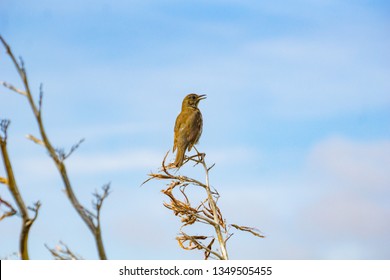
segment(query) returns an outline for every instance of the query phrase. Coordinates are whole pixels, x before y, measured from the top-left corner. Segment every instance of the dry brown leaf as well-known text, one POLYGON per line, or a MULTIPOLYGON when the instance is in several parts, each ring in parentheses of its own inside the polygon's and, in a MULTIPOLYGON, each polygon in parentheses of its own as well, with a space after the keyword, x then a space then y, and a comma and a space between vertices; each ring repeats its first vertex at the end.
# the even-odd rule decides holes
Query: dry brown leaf
POLYGON ((205 250, 204 254, 205 258, 206 261, 208 259, 210 255, 212 250, 212 246, 215 240, 215 238, 213 238, 207 247, 208 250, 205 250))
POLYGON ((261 238, 265 238, 265 236, 260 234, 260 231, 258 229, 250 227, 242 226, 240 226, 233 224, 230 225, 237 229, 243 231, 249 232, 256 236, 261 238))

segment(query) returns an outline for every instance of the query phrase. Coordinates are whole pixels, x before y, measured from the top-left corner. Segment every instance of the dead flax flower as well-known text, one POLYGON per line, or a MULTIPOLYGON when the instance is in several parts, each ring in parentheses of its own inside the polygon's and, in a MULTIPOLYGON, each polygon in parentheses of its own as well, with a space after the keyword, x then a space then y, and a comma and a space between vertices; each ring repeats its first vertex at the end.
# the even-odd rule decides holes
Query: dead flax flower
MULTIPOLYGON (((209 172, 213 165, 209 169, 205 162, 205 154, 197 152, 199 154, 188 157, 184 160, 184 164, 190 161, 194 161, 196 165, 201 165, 205 171, 206 175, 206 184, 195 179, 185 176, 172 174, 170 171, 170 166, 165 166, 165 162, 168 152, 165 156, 162 162, 162 166, 159 173, 151 173, 145 183, 152 179, 163 180, 172 180, 167 188, 162 191, 171 201, 162 203, 165 207, 172 211, 174 215, 180 217, 182 224, 180 233, 176 238, 180 247, 186 250, 203 250, 205 259, 212 257, 223 260, 228 259, 226 244, 229 239, 233 234, 229 232, 226 221, 223 217, 222 212, 217 205, 220 196, 217 190, 211 190, 209 183, 209 172), (213 227, 217 236, 208 237, 204 235, 190 235, 181 230, 185 227, 197 223, 207 224, 213 227), (186 192, 187 186, 199 187, 206 191, 207 197, 196 206, 191 206, 191 201, 186 192), (212 240, 206 245, 201 242, 208 238, 212 240), (219 249, 213 248, 216 239, 219 245, 219 249), (177 192, 176 189, 180 189, 180 193, 177 192)), ((228 227, 233 227, 239 230, 249 232, 258 237, 264 237, 257 229, 233 224, 228 227)))
MULTIPOLYGON (((197 222, 207 224, 213 227, 217 230, 217 235, 221 235, 221 224, 223 226, 222 230, 226 231, 225 223, 223 221, 221 212, 218 207, 214 207, 214 211, 212 205, 218 197, 213 197, 217 193, 211 193, 209 186, 195 179, 185 176, 172 174, 170 171, 170 166, 165 164, 167 153, 164 158, 160 169, 160 173, 153 173, 149 174, 149 179, 144 182, 145 183, 151 179, 166 180, 171 180, 171 182, 166 189, 162 190, 165 195, 169 197, 170 201, 163 204, 166 208, 171 210, 175 216, 179 216, 181 218, 182 226, 181 228, 194 224, 197 222), (206 199, 194 206, 192 206, 191 201, 186 193, 186 189, 188 186, 199 187, 205 190, 208 194, 206 199), (178 188, 180 192, 174 191, 178 188)), ((194 250, 192 249, 204 250, 206 260, 212 254, 220 259, 227 259, 226 249, 222 249, 222 251, 226 253, 220 254, 213 250, 212 248, 215 238, 211 237, 213 241, 206 245, 203 244, 199 241, 208 238, 207 236, 199 235, 189 235, 181 230, 181 234, 177 237, 180 247, 187 250, 194 250)), ((195 161, 196 164, 204 162, 204 155, 199 153, 197 155, 184 159, 184 164, 191 160, 195 161)), ((223 241, 222 235, 217 239, 223 241)), ((220 244, 222 248, 226 244, 220 244)))
MULTIPOLYGON (((195 166, 199 165, 204 169, 206 176, 205 184, 191 177, 171 173, 172 164, 165 164, 169 150, 166 154, 162 161, 162 165, 158 173, 152 173, 148 174, 149 177, 142 185, 153 179, 171 181, 166 189, 162 189, 162 193, 169 197, 170 201, 162 204, 167 208, 172 211, 174 215, 180 217, 182 224, 179 235, 176 238, 180 247, 186 250, 199 250, 204 251, 204 258, 208 260, 211 256, 217 259, 224 260, 228 259, 226 244, 229 238, 233 235, 229 230, 221 211, 217 204, 220 196, 216 189, 211 190, 209 179, 209 173, 214 164, 210 168, 206 165, 204 153, 199 153, 194 146, 197 154, 184 158, 183 165, 191 161, 195 162, 195 166), (183 228, 196 223, 202 223, 211 226, 215 232, 215 236, 197 235, 190 235, 184 232, 183 228), (194 203, 186 193, 186 188, 190 186, 204 190, 207 197, 198 203, 194 203), (206 245, 202 243, 208 239, 212 240, 206 245), (217 241, 219 248, 214 248, 217 241), (177 189, 181 190, 178 193, 177 189)), ((230 225, 229 228, 233 227, 239 230, 250 232, 258 237, 264 237, 253 228, 234 225, 230 225)))
POLYGON ((183 235, 176 237, 176 239, 178 242, 180 247, 186 250, 190 250, 199 249, 199 250, 203 249, 203 245, 198 241, 200 240, 204 240, 208 238, 207 236, 200 236, 196 235, 192 236, 184 234, 183 235), (188 241, 188 245, 184 244, 188 241))
POLYGON ((214 215, 214 213, 212 209, 211 208, 210 202, 207 199, 208 205, 208 207, 205 206, 203 202, 203 208, 202 213, 203 211, 204 215, 211 219, 215 218, 213 217, 215 216, 217 217, 218 223, 225 231, 227 231, 226 226, 226 224, 219 207, 216 207, 216 215, 214 215))
POLYGON ((182 201, 178 199, 173 195, 172 190, 181 183, 177 181, 173 181, 169 186, 167 189, 160 191, 169 197, 170 199, 170 203, 168 203, 164 202, 163 205, 167 208, 173 211, 174 215, 177 216, 181 217, 181 222, 185 225, 183 226, 190 225, 196 222, 197 218, 198 209, 191 207, 190 203, 187 197, 182 189, 181 190, 186 200, 182 201))
POLYGON ((210 255, 212 255, 218 259, 223 259, 223 257, 215 251, 212 249, 215 239, 214 237, 205 236, 201 235, 189 235, 182 231, 181 231, 180 235, 175 239, 178 241, 180 247, 186 250, 195 250, 195 249, 204 251, 204 258, 205 260, 209 259, 210 255), (211 238, 211 240, 207 246, 202 243, 202 241, 209 239, 207 238, 211 238))

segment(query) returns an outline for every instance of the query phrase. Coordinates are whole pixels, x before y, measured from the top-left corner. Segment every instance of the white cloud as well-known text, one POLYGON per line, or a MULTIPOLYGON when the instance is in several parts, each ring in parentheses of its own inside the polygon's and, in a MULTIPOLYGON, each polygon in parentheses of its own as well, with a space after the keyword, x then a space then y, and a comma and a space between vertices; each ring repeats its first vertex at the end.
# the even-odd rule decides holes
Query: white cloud
MULTIPOLYGON (((384 49, 375 42, 382 39, 371 35, 371 40, 364 39, 359 35, 351 35, 346 38, 335 30, 332 36, 324 34, 306 37, 297 36, 293 38, 284 37, 260 41, 247 44, 253 60, 262 63, 258 65, 258 80, 264 89, 273 99, 272 112, 289 116, 300 117, 332 116, 349 112, 357 112, 375 107, 381 107, 390 105, 389 95, 390 85, 389 81, 386 77, 390 75, 390 71, 383 61, 384 49)), ((350 32, 356 33, 358 29, 351 28, 350 32)))
MULTIPOLYGON (((165 152, 143 148, 137 149, 122 149, 111 152, 107 151, 92 153, 87 153, 79 151, 69 157, 66 161, 68 169, 73 175, 90 174, 95 174, 108 172, 122 173, 127 171, 142 170, 155 170, 160 164, 165 155, 165 152)), ((53 173, 56 177, 56 172, 51 159, 43 154, 31 157, 25 157, 22 159, 16 159, 21 174, 35 178, 48 177, 48 173, 53 173)), ((235 165, 243 162, 247 163, 255 158, 253 153, 247 149, 236 147, 226 149, 216 149, 209 153, 209 158, 221 165, 230 165, 233 160, 235 165), (229 151, 228 155, 225 150, 229 151)), ((168 154, 167 163, 175 157, 172 153, 168 154)), ((211 165, 210 161, 208 164, 211 165)))
MULTIPOLYGON (((122 150, 110 152, 106 151, 92 154, 78 151, 70 156, 66 161, 67 169, 71 172, 72 176, 83 175, 93 175, 112 172, 121 173, 137 170, 150 170, 156 168, 156 163, 160 163, 164 155, 156 151, 145 149, 138 149, 136 150, 122 150)), ((22 158, 15 158, 14 162, 18 173, 25 178, 31 178, 31 181, 38 181, 38 182, 44 178, 46 180, 58 177, 57 172, 51 159, 44 152, 40 155, 34 156, 26 156, 22 158)))
MULTIPOLYGON (((216 23, 211 28, 206 21, 167 14, 159 7, 148 12, 147 16, 154 14, 170 26, 179 26, 198 32, 189 38, 177 33, 173 39, 153 41, 154 33, 145 34, 151 38, 140 38, 143 50, 121 47, 120 43, 127 42, 129 47, 133 42, 132 34, 99 43, 87 39, 78 41, 79 29, 57 37, 48 36, 35 41, 28 50, 23 50, 24 43, 15 46, 26 59, 32 85, 45 82, 44 112, 49 133, 67 146, 80 137, 85 137, 96 145, 95 139, 104 139, 105 145, 86 153, 83 148, 88 142, 68 160, 70 171, 77 176, 114 172, 118 175, 137 170, 143 173, 158 166, 166 151, 159 152, 159 146, 149 150, 145 144, 137 150, 133 142, 130 149, 110 142, 112 140, 151 132, 160 144, 163 137, 157 131, 169 131, 169 149, 171 145, 173 122, 179 110, 179 96, 193 90, 208 94, 209 120, 227 121, 217 127, 240 125, 244 121, 253 121, 256 126, 261 112, 288 118, 334 117, 389 106, 388 38, 384 36, 383 21, 354 8, 335 6, 337 1, 315 0, 301 0, 298 5, 286 5, 280 1, 264 2, 241 1, 231 0, 232 4, 244 5, 252 11, 256 8, 271 17, 280 16, 277 26, 265 24, 264 28, 284 26, 287 31, 270 34, 251 21, 221 21, 213 19, 216 23), (289 31, 288 23, 296 23, 307 23, 307 28, 289 31), (253 118, 241 120, 244 110, 253 110, 253 118), (342 18, 341 22, 333 20, 347 11, 355 16, 342 18), (319 16, 323 11, 320 7, 332 7, 326 11, 332 16, 319 16), (215 48, 209 48, 211 35, 214 40, 215 48), (58 125, 59 115, 64 125, 58 125), (102 118, 111 125, 102 124, 102 118)), ((306 170, 290 166, 281 171, 271 170, 272 179, 266 182, 260 180, 261 175, 244 173, 247 177, 244 182, 232 175, 236 181, 219 187, 224 214, 229 221, 259 227, 269 238, 254 243, 253 239, 237 237, 236 250, 242 252, 242 257, 303 258, 321 257, 340 258, 356 257, 367 258, 367 247, 371 248, 374 257, 380 248, 367 239, 388 240, 389 226, 386 219, 389 215, 388 200, 390 180, 390 141, 357 142, 353 140, 334 137, 320 142, 309 153, 306 170), (298 173, 291 176, 291 168, 298 173), (351 244, 345 241, 353 237, 351 244)), ((18 149, 19 155, 14 159, 18 175, 39 184, 58 176, 51 161, 41 150, 38 156, 27 156, 18 149)), ((140 200, 140 196, 130 192, 120 194, 123 200, 114 200, 123 215, 109 230, 124 231, 112 235, 121 251, 127 239, 133 238, 134 242, 143 237, 144 245, 152 236, 150 224, 144 225, 144 231, 132 232, 133 224, 119 225, 135 209, 129 199, 140 200)), ((99 15, 103 6, 88 1, 48 6, 45 0, 36 6, 25 1, 19 3, 28 13, 78 17, 87 11, 91 14, 99 15)), ((226 143, 208 151, 207 156, 218 164, 229 164, 232 159, 244 169, 258 157, 258 152, 244 146, 229 146, 234 139, 226 138, 226 143)), ((138 3, 123 1, 119 3, 103 1, 112 13, 125 13, 129 18, 153 2, 138 3)), ((19 108, 15 113, 32 115, 30 111, 20 109, 20 96, 17 102, 4 102, 3 111, 19 108)), ((152 209, 145 218, 158 220, 161 230, 165 225, 161 212, 157 215, 152 209)), ((17 42, 22 42, 27 30, 10 29, 17 42)), ((29 190, 40 196, 48 195, 44 189, 40 194, 33 185, 29 190)), ((163 239, 173 238, 172 230, 163 231, 163 239)), ((89 26, 97 26, 93 17, 88 17, 89 26)), ((134 224, 149 223, 137 216, 134 224)), ((4 68, 6 73, 15 71, 10 65, 4 68)), ((107 20, 107 29, 115 26, 107 20)), ((211 179, 218 185, 218 175, 211 179)), ((170 252, 169 247, 156 250, 170 252)), ((20 184, 31 186, 25 179, 20 184)), ((87 192, 86 188, 80 188, 79 192, 87 192)), ((37 36, 32 32, 27 37, 37 36)), ((143 143, 146 137, 137 140, 143 143)))
POLYGON ((122 172, 136 170, 146 170, 155 168, 157 162, 160 162, 164 155, 156 151, 145 149, 139 149, 135 150, 126 150, 111 152, 107 152, 96 154, 78 154, 69 159, 69 169, 78 174, 94 174, 102 172, 122 172))
MULTIPOLYGON (((266 109, 270 114, 288 118, 326 117, 380 107, 390 106, 389 92, 390 86, 388 78, 390 71, 386 62, 389 41, 381 31, 382 22, 359 10, 364 18, 366 25, 358 24, 361 18, 353 18, 339 26, 334 23, 321 23, 315 31, 302 34, 280 34, 262 37, 247 35, 242 37, 228 48, 197 50, 194 46, 201 47, 205 43, 202 39, 195 44, 189 37, 185 40, 160 42, 157 49, 121 53, 121 57, 99 60, 99 56, 90 55, 94 50, 88 45, 66 41, 56 41, 50 37, 37 46, 34 56, 43 51, 40 61, 46 56, 56 57, 57 70, 39 74, 51 90, 58 93, 60 105, 66 108, 89 101, 91 106, 102 103, 124 112, 124 105, 141 116, 145 113, 143 104, 151 100, 148 105, 150 111, 156 111, 167 105, 167 111, 171 111, 173 95, 184 94, 190 91, 201 91, 218 97, 223 94, 229 96, 239 95, 244 99, 267 102, 266 109), (185 48, 189 55, 184 58, 179 56, 185 48), (79 61, 80 65, 76 68, 69 61, 79 61), (123 81, 129 81, 124 89, 123 81), (166 56, 172 58, 165 61, 166 56)), ((333 5, 335 1, 301 1, 302 5, 310 4, 316 6, 333 5)), ((210 29, 201 22, 190 23, 181 21, 185 26, 190 25, 193 30, 210 29)), ((218 23, 219 33, 231 32, 231 23, 218 23)), ((265 4, 265 10, 269 6, 276 10, 290 9, 292 5, 265 4)), ((224 101, 223 112, 237 105, 233 99, 224 101)), ((241 35, 248 28, 247 23, 243 22, 235 26, 241 35)), ((164 15, 172 23, 177 18, 164 15)), ((51 69, 53 65, 43 63, 45 69, 51 69)), ((40 71, 29 67, 32 74, 40 71)), ((107 53, 109 49, 96 49, 107 53)), ((115 4, 116 9, 124 4, 115 4)))
POLYGON ((390 183, 390 141, 386 140, 381 141, 359 142, 339 137, 331 137, 319 143, 313 148, 308 157, 308 165, 312 171, 314 169, 331 179, 335 179, 352 190, 368 190, 372 191, 379 190, 388 190, 390 183))
POLYGON ((207 155, 206 162, 210 159, 219 165, 221 164, 226 165, 239 165, 240 163, 251 164, 258 156, 258 152, 256 149, 252 149, 247 147, 233 146, 226 146, 224 147, 210 148, 210 152, 207 155))
POLYGON ((331 137, 322 141, 313 147, 308 156, 306 171, 310 177, 312 192, 316 194, 304 203, 300 212, 297 216, 297 225, 305 234, 308 238, 306 246, 313 242, 313 252, 317 252, 318 258, 357 259, 382 258, 388 256, 383 248, 383 244, 390 234, 390 225, 388 217, 390 216, 390 205, 387 198, 390 194, 390 160, 390 144, 389 140, 377 141, 359 141, 338 137, 331 137))
POLYGON ((139 11, 146 11, 149 6, 151 5, 150 1, 115 1, 115 2, 104 0, 95 1, 91 0, 77 1, 69 1, 65 2, 61 1, 40 0, 40 1, 36 3, 32 3, 29 1, 20 1, 16 3, 8 3, 16 5, 11 8, 16 8, 22 12, 30 11, 29 15, 36 13, 40 13, 45 10, 46 14, 53 14, 65 16, 69 16, 88 12, 89 13, 108 11, 113 11, 117 13, 123 13, 125 10, 127 14, 134 13, 134 17, 139 11))
POLYGON ((156 135, 161 133, 163 129, 163 124, 158 121, 160 120, 152 121, 146 121, 138 120, 140 121, 129 120, 125 123, 97 123, 92 120, 90 122, 73 124, 69 123, 62 127, 53 127, 51 130, 53 135, 59 136, 60 140, 66 142, 67 146, 69 143, 76 142, 77 138, 85 138, 86 142, 82 145, 88 145, 88 142, 97 142, 100 140, 119 139, 130 139, 133 137, 145 137, 146 134, 151 134, 156 135))
POLYGON ((365 241, 376 238, 384 238, 390 234, 390 223, 388 217, 390 217, 390 209, 387 205, 383 205, 378 198, 367 197, 361 194, 343 190, 334 192, 321 198, 308 208, 306 213, 305 229, 310 228, 316 235, 328 235, 330 239, 336 238, 341 240, 345 239, 356 240, 360 239, 365 241))

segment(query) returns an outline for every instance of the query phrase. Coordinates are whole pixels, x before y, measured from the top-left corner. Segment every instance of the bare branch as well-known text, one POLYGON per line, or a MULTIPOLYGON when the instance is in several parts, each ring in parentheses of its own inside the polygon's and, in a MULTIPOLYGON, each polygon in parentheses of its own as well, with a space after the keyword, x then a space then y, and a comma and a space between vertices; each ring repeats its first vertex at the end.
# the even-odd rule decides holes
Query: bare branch
POLYGON ((15 215, 17 212, 10 203, 4 200, 0 197, 0 206, 3 205, 9 209, 7 211, 3 211, 3 213, 4 214, 0 215, 0 221, 8 217, 15 215))
POLYGON ((85 140, 84 138, 80 140, 75 144, 71 147, 70 151, 66 154, 64 159, 68 158, 72 153, 76 151, 85 140))
POLYGON ((1 119, 0 126, 0 130, 2 134, 1 136, 0 134, 0 139, 2 142, 6 142, 7 140, 7 131, 10 124, 10 120, 4 119, 2 121, 1 119))
POLYGON ((25 73, 26 72, 25 67, 24 61, 22 57, 20 55, 19 58, 19 66, 21 70, 25 73))
POLYGON ((0 124, 0 128, 3 134, 0 139, 1 152, 4 164, 7 177, 6 181, 9 189, 17 205, 23 220, 20 236, 20 252, 21 258, 26 260, 29 259, 28 246, 28 242, 29 232, 32 225, 37 217, 40 205, 41 204, 37 203, 34 209, 35 215, 33 219, 31 219, 28 213, 28 210, 22 197, 15 179, 14 173, 9 156, 7 148, 7 130, 10 122, 6 120, 2 120, 0 124))
POLYGON ((54 151, 55 149, 56 159, 57 159, 61 162, 63 162, 65 160, 66 156, 66 154, 64 148, 55 148, 54 151))
POLYGON ((43 93, 43 85, 42 83, 40 84, 39 93, 38 109, 40 116, 41 114, 42 109, 43 93))
POLYGON ((100 214, 101 208, 105 199, 107 198, 110 193, 110 183, 106 184, 102 187, 103 193, 99 194, 101 193, 96 192, 93 194, 95 198, 95 201, 93 201, 93 205, 96 211, 96 223, 99 224, 100 222, 100 214))
POLYGON ((211 165, 207 170, 209 172, 215 165, 215 163, 211 165))
POLYGON ((45 147, 45 143, 41 140, 34 136, 30 134, 29 134, 25 136, 27 137, 26 138, 32 141, 37 144, 42 146, 45 147))
POLYGON ((80 140, 78 142, 72 146, 69 152, 67 154, 63 148, 56 148, 55 151, 59 160, 61 161, 65 161, 72 153, 76 151, 79 147, 85 140, 84 138, 80 140))
POLYGON ((13 253, 12 253, 4 257, 0 257, 0 260, 15 260, 20 259, 20 257, 19 253, 15 252, 13 253))
POLYGON ((37 203, 36 201, 32 207, 28 207, 29 210, 33 212, 34 212, 34 216, 31 220, 31 224, 32 223, 37 219, 39 210, 41 206, 41 202, 39 201, 37 201, 37 203))
MULTIPOLYGON (((22 62, 22 66, 20 66, 13 53, 11 50, 10 46, 7 43, 0 34, 0 40, 4 46, 8 55, 9 55, 15 66, 18 72, 18 73, 22 78, 24 80, 25 71, 24 70, 24 65, 22 62)), ((27 92, 26 93, 27 95, 27 92)))
POLYGON ((11 84, 8 83, 4 81, 0 81, 0 85, 1 84, 5 87, 11 90, 12 91, 13 91, 24 96, 27 96, 26 92, 21 90, 17 88, 11 84))
POLYGON ((67 154, 63 148, 56 148, 55 151, 57 155, 59 160, 61 161, 65 161, 81 144, 83 141, 84 143, 84 139, 81 139, 79 142, 73 145, 68 153, 67 154))
POLYGON ((60 240, 59 245, 58 245, 54 248, 49 248, 49 247, 46 243, 45 246, 50 252, 54 258, 54 259, 59 260, 82 260, 83 258, 74 253, 66 244, 61 241, 60 240))
POLYGON ((26 71, 23 60, 20 58, 19 63, 16 59, 10 47, 0 35, 0 40, 4 46, 16 69, 22 81, 24 88, 23 92, 27 99, 35 118, 40 132, 41 140, 35 137, 27 137, 31 140, 38 144, 44 146, 53 160, 57 169, 58 170, 64 184, 66 193, 71 203, 81 218, 87 226, 93 235, 95 240, 100 259, 107 259, 101 235, 100 222, 98 221, 94 224, 94 218, 98 215, 90 215, 91 212, 85 210, 78 200, 74 192, 67 173, 67 169, 63 161, 72 154, 84 140, 80 141, 72 147, 69 153, 65 153, 63 149, 55 149, 51 143, 47 135, 44 127, 41 113, 43 97, 43 89, 41 85, 38 103, 37 105, 32 95, 30 88, 26 71))

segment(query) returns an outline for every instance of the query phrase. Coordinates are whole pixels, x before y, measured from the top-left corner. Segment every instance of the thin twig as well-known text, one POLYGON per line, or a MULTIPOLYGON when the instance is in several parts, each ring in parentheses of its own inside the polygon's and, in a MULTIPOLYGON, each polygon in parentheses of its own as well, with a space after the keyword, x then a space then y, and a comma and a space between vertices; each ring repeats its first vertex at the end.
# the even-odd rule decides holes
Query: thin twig
POLYGON ((26 92, 23 91, 17 88, 11 84, 8 83, 4 81, 0 81, 0 85, 1 84, 5 87, 17 93, 25 96, 27 95, 26 92))
POLYGON ((52 249, 46 243, 45 246, 50 252, 54 258, 54 259, 59 260, 82 260, 82 257, 79 256, 72 251, 66 244, 61 241, 60 240, 59 245, 52 249))
POLYGON ((43 94, 43 85, 42 83, 40 84, 39 93, 38 109, 40 115, 42 114, 42 110, 43 94))
POLYGON ((10 203, 4 200, 0 197, 0 207, 2 204, 5 205, 8 209, 8 211, 4 211, 4 212, 0 217, 0 221, 8 217, 15 215, 17 212, 10 203))
POLYGON ((37 144, 42 146, 45 147, 45 143, 41 140, 34 136, 30 134, 29 134, 25 136, 27 137, 26 138, 32 141, 37 144))

